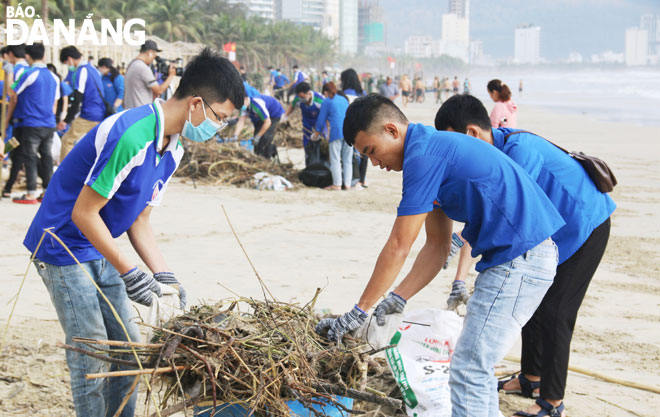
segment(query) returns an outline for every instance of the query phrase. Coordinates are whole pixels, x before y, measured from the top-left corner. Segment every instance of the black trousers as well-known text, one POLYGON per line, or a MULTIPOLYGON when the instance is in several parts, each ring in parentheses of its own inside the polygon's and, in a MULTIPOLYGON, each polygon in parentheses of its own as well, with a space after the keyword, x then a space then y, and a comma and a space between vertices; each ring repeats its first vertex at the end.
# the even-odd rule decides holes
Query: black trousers
POLYGON ((25 166, 25 170, 28 192, 34 192, 37 188, 37 176, 41 177, 43 189, 46 189, 52 176, 53 170, 53 160, 51 152, 53 134, 56 128, 40 127, 20 127, 14 129, 14 135, 21 145, 13 150, 10 155, 12 166, 10 171, 10 175, 4 187, 4 191, 10 192, 16 180, 21 167, 25 166))
MULTIPOLYGON (((273 145, 274 137, 276 130, 278 123, 279 125, 280 118, 271 118, 271 125, 266 131, 255 146, 255 154, 262 156, 266 158, 273 158, 277 156, 277 149, 275 145, 273 145)), ((259 122, 254 124, 255 134, 259 132, 263 126, 263 122, 259 122)))
POLYGON ((359 182, 363 184, 364 185, 366 181, 366 174, 369 162, 369 158, 366 156, 362 156, 360 160, 359 169, 360 179, 359 177, 359 182))
POLYGON ((609 237, 611 224, 609 218, 595 229, 579 250, 559 266, 553 283, 533 316, 522 329, 522 344, 521 369, 523 373, 541 377, 540 397, 549 400, 559 400, 564 398, 569 361, 570 345, 578 312, 588 287, 605 251, 609 237))

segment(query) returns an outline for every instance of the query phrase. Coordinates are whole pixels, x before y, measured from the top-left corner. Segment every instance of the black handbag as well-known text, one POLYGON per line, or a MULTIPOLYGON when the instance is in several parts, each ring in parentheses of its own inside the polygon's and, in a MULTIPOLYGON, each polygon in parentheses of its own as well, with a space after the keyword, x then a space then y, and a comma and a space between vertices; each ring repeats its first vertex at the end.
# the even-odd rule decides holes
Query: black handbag
POLYGON ((567 154, 581 164, 599 191, 603 193, 610 193, 618 183, 614 174, 606 162, 599 158, 588 155, 582 152, 571 152, 556 144, 540 136, 528 131, 519 130, 519 131, 511 132, 504 137, 504 141, 505 145, 510 136, 519 133, 529 133, 544 139, 567 154))

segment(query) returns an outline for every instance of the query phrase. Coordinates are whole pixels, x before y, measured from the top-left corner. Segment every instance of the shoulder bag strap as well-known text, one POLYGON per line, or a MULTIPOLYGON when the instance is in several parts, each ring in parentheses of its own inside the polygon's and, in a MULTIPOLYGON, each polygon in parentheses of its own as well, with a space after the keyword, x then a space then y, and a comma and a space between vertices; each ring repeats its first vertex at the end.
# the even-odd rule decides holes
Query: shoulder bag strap
POLYGON ((539 137, 545 140, 553 145, 567 154, 572 155, 572 152, 571 152, 551 141, 541 136, 529 131, 522 130, 518 130, 518 131, 511 132, 504 136, 504 143, 505 145, 509 137, 515 134, 524 133, 528 133, 539 137))

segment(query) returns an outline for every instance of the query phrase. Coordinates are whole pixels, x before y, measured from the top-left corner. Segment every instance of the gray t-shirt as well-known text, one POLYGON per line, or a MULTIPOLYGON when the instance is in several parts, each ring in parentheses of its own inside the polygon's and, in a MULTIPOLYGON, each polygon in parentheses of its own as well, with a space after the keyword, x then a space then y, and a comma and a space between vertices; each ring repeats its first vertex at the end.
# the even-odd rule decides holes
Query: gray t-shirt
POLYGON ((396 86, 393 82, 389 87, 386 83, 384 83, 380 86, 379 91, 379 93, 384 96, 390 98, 388 97, 393 97, 397 95, 398 91, 396 86))
POLYGON ((140 59, 135 59, 128 65, 125 78, 124 108, 127 109, 141 106, 145 104, 149 104, 153 102, 153 98, 152 87, 157 85, 156 77, 148 65, 140 59))

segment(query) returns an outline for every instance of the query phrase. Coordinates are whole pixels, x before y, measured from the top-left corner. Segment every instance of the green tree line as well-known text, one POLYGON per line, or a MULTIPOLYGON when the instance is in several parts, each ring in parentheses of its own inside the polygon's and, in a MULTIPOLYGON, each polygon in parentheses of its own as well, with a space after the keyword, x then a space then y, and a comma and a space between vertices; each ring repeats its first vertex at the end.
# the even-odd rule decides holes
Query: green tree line
MULTIPOLYGON (((258 71, 269 65, 276 67, 289 67, 295 63, 319 67, 330 64, 335 56, 336 44, 311 27, 284 21, 270 22, 258 17, 249 15, 242 4, 231 4, 226 0, 25 0, 20 2, 22 7, 33 6, 42 19, 51 21, 55 19, 75 19, 79 25, 89 13, 94 13, 93 20, 102 18, 115 19, 141 18, 145 20, 147 33, 155 35, 170 42, 179 41, 203 43, 221 51, 224 43, 236 42, 238 60, 247 67, 249 71, 258 71)), ((16 6, 19 2, 3 0, 4 5, 16 6)))

